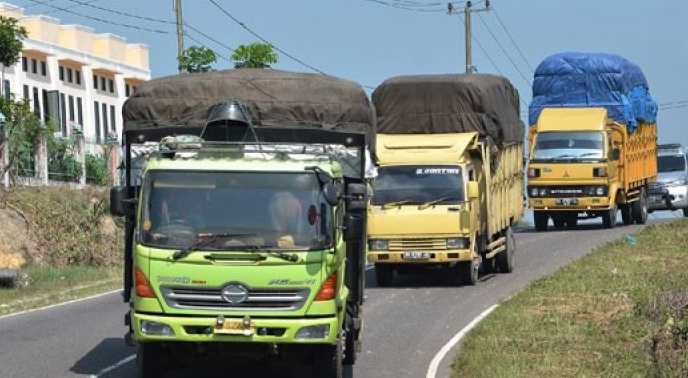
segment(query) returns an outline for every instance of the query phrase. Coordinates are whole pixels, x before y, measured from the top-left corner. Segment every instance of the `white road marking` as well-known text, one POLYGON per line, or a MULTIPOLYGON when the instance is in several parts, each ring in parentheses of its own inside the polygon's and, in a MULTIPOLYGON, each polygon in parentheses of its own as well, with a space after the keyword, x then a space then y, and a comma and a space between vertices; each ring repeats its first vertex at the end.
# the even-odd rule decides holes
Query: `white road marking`
POLYGON ((448 341, 433 358, 427 370, 426 378, 436 378, 437 371, 441 362, 448 352, 472 329, 495 309, 498 307, 498 303, 488 308, 475 318, 448 341))
POLYGON ((118 290, 114 290, 90 296, 64 302, 43 307, 34 309, 27 310, 0 316, 0 320, 27 314, 35 312, 42 311, 54 308, 81 302, 91 300, 123 291, 120 289, 116 289, 118 290))
POLYGON ((94 374, 90 375, 90 378, 97 378, 101 377, 106 374, 136 359, 136 355, 135 354, 127 357, 112 365, 105 368, 101 370, 96 374, 94 374))

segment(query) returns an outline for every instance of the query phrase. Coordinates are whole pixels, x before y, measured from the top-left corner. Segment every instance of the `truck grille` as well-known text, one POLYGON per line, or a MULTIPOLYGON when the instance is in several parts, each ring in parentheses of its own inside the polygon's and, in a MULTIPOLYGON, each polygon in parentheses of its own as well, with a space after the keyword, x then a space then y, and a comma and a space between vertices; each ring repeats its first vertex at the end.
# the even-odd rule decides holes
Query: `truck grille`
POLYGON ((433 250, 447 250, 446 239, 442 238, 423 238, 421 239, 395 239, 389 240, 389 251, 411 251, 418 250, 422 251, 433 250))
POLYGON ((243 303, 230 303, 221 296, 222 287, 216 288, 176 287, 161 287, 161 291, 168 305, 173 308, 184 309, 235 310, 296 310, 302 307, 309 295, 310 289, 260 289, 248 288, 248 298, 243 303))

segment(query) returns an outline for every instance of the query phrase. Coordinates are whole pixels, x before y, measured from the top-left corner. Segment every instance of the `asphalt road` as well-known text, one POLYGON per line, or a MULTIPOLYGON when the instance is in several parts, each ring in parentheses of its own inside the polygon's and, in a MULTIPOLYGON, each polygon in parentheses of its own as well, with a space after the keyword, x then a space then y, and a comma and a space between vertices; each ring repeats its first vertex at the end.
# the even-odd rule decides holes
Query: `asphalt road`
MULTIPOLYGON (((450 338, 488 307, 505 299, 537 278, 550 274, 560 267, 585 254, 598 245, 638 230, 638 226, 620 227, 606 231, 596 225, 573 231, 537 233, 528 230, 516 235, 517 245, 516 270, 512 274, 485 275, 475 287, 458 287, 448 285, 442 275, 434 273, 399 276, 396 287, 375 288, 373 272, 369 272, 367 298, 364 308, 365 323, 362 353, 357 364, 346 372, 347 376, 359 378, 410 377, 425 377, 431 359, 450 338)), ((135 375, 134 348, 125 346, 122 337, 125 331, 123 316, 127 309, 119 294, 111 294, 94 299, 11 317, 0 318, 0 377, 70 377, 74 376, 131 377, 135 375)), ((210 365, 207 370, 181 370, 171 373, 170 377, 266 377, 299 376, 291 367, 278 364, 257 364, 244 361, 223 361, 210 365)), ((437 377, 447 377, 455 351, 451 351, 440 365, 437 377)))

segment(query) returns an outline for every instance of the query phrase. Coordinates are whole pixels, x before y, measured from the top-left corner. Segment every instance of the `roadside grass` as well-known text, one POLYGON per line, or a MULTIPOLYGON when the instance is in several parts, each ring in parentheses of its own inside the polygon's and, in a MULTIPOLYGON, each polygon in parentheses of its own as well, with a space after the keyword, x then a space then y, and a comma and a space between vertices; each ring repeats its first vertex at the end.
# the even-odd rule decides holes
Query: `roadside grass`
POLYGON ((633 237, 609 243, 546 278, 541 279, 502 304, 470 333, 461 345, 452 367, 454 377, 688 377, 688 263, 688 220, 648 226, 633 237))
POLYGON ((12 313, 50 305, 120 288, 122 284, 120 267, 99 268, 84 266, 53 267, 43 266, 30 266, 23 271, 24 275, 21 280, 28 280, 28 286, 22 286, 14 288, 0 288, 0 316, 12 313))

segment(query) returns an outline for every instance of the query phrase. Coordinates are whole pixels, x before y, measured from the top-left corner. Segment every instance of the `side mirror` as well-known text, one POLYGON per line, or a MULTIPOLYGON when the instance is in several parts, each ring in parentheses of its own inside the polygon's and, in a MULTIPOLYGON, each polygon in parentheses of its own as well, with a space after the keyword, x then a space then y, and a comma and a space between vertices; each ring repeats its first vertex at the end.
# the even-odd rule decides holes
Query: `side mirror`
POLYGON ((347 201, 346 205, 348 211, 357 210, 365 210, 367 207, 367 188, 366 184, 362 183, 350 183, 347 187, 347 201))
POLYGON ((618 148, 614 148, 612 151, 611 155, 611 159, 612 161, 616 161, 620 159, 621 155, 620 149, 618 148))
POLYGON ((334 206, 338 204, 340 199, 342 195, 342 189, 341 184, 335 181, 330 180, 322 186, 323 195, 325 199, 330 206, 334 206))
POLYGON ((135 203, 133 199, 129 198, 128 191, 126 187, 119 186, 111 188, 110 193, 110 211, 111 215, 119 217, 129 216, 133 216, 135 213, 135 203))
POLYGON ((356 241, 360 240, 363 236, 363 218, 361 215, 347 214, 344 219, 344 233, 343 237, 345 241, 356 241))
POLYGON ((474 181, 469 181, 467 184, 467 197, 472 200, 473 199, 478 199, 479 197, 479 186, 478 182, 474 181))

